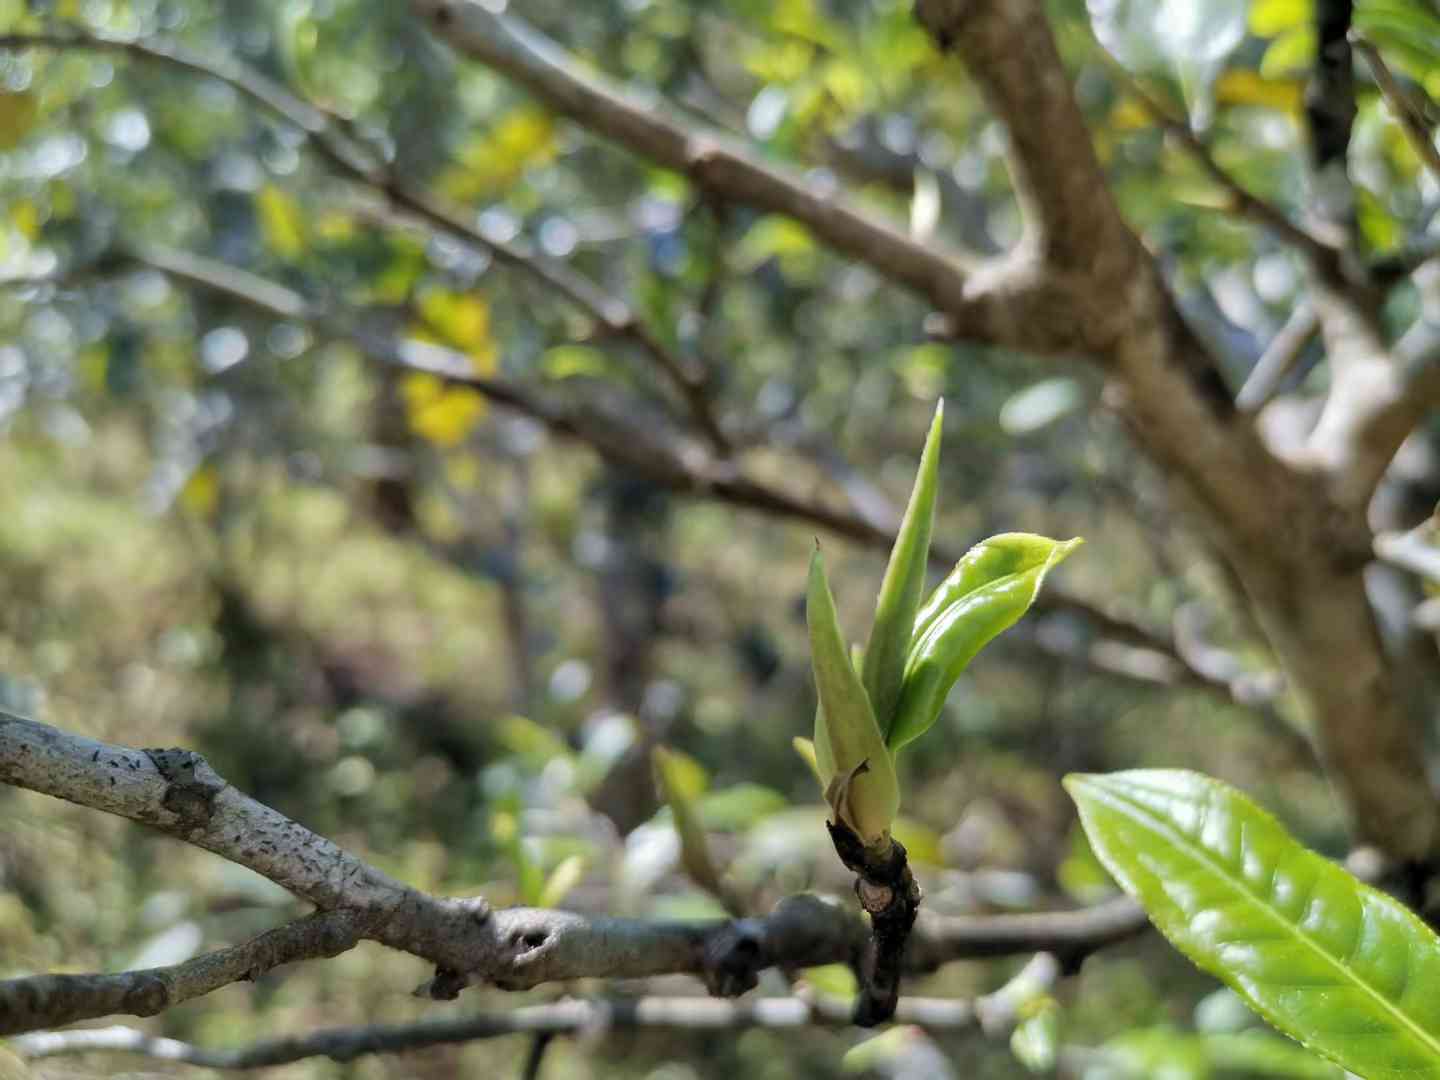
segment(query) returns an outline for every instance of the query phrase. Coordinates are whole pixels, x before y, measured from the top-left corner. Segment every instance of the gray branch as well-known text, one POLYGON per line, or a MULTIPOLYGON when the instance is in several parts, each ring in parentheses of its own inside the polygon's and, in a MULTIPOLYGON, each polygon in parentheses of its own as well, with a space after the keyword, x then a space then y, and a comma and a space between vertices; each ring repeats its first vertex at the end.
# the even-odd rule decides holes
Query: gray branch
POLYGON ((172 966, 110 974, 62 974, 34 976, 0 982, 0 1036, 112 1015, 149 1016, 237 981, 252 981, 277 966, 305 959, 330 958, 347 951, 360 941, 365 921, 352 910, 336 910, 312 915, 265 933, 241 945, 213 952, 172 966))
MULTIPOLYGON (((764 917, 702 921, 646 921, 522 907, 492 911, 482 898, 433 897, 399 883, 327 840, 232 788, 197 753, 181 750, 136 750, 93 740, 0 711, 0 782, 125 817, 246 866, 336 916, 314 918, 172 969, 113 976, 81 976, 70 986, 49 976, 0 982, 0 1032, 16 1032, 120 1012, 149 1013, 288 960, 345 951, 358 935, 434 962, 438 973, 425 989, 431 997, 450 998, 475 981, 515 990, 582 978, 639 978, 671 974, 696 974, 713 994, 732 997, 756 986, 759 972, 770 967, 789 969, 855 961, 869 933, 858 912, 808 895, 788 897, 764 917)), ((1092 951, 1140 932, 1148 924, 1140 907, 1123 898, 1085 911, 992 917, 926 917, 918 923, 904 964, 907 971, 922 972, 959 959, 1049 951, 1071 967, 1092 951)))

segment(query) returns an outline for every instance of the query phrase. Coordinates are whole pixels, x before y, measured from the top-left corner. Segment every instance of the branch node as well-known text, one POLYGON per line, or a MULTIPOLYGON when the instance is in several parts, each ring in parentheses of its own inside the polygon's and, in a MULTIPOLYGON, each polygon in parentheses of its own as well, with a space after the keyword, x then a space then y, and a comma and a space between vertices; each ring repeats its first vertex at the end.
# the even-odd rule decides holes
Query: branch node
POLYGON ((860 837, 844 823, 826 822, 834 846, 843 864, 857 875, 856 892, 871 921, 871 939, 860 966, 861 991, 857 999, 854 1020, 858 1026, 871 1027, 893 1018, 898 998, 903 957, 923 895, 909 867, 906 848, 893 837, 874 847, 866 847, 860 837))
POLYGON ((226 785, 199 753, 179 748, 165 749, 147 749, 143 751, 168 785, 162 798, 162 805, 177 817, 186 829, 197 829, 207 827, 212 817, 214 800, 226 785))

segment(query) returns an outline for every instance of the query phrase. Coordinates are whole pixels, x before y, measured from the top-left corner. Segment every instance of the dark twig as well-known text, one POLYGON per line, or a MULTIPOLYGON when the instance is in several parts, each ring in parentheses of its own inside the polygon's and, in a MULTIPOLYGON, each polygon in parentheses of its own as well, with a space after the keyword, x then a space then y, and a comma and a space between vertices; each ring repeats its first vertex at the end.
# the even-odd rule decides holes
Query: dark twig
POLYGON ((520 1080, 539 1080, 540 1075, 546 1053, 554 1038, 556 1033, 552 1031, 542 1031, 536 1033, 533 1037, 520 1073, 520 1080))
POLYGON ((871 1027, 891 1019, 895 1014, 906 947, 918 913, 922 895, 909 866, 905 847, 892 837, 877 849, 866 847, 857 834, 842 822, 826 822, 834 847, 843 864, 856 875, 855 891, 871 922, 870 942, 859 965, 860 985, 853 1018, 858 1026, 871 1027))

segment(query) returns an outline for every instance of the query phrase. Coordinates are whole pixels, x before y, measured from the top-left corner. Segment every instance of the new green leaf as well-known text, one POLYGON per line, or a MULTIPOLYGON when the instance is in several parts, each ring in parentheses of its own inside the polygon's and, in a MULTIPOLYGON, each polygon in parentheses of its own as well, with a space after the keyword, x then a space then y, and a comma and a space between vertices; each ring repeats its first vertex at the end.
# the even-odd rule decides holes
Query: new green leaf
POLYGON ((893 753, 933 726, 954 683, 974 656, 993 638, 1017 622, 1035 600, 1047 572, 1082 542, 1078 539, 1062 542, 1029 534, 999 534, 971 548, 919 611, 904 673, 900 701, 886 740, 893 753))
POLYGON ((1440 1077, 1440 941, 1409 909, 1296 842, 1275 819, 1230 787, 1194 773, 1177 770, 1142 770, 1105 775, 1072 775, 1065 780, 1095 852, 1125 889, 1143 904, 1158 929, 1198 965, 1226 982, 1275 1027, 1366 1080, 1417 1080, 1440 1077))
POLYGON ((913 628, 924 590, 938 484, 938 468, 943 415, 943 400, 937 404, 904 518, 893 546, 877 600, 875 614, 863 661, 863 682, 882 733, 891 730, 898 702, 913 628))
POLYGON ((834 602, 825 572, 823 560, 818 544, 811 560, 807 598, 807 616, 813 669, 819 697, 816 719, 815 754, 826 783, 826 797, 836 821, 843 821, 869 845, 884 838, 898 810, 899 793, 893 763, 879 730, 865 688, 852 663, 840 631, 834 602))

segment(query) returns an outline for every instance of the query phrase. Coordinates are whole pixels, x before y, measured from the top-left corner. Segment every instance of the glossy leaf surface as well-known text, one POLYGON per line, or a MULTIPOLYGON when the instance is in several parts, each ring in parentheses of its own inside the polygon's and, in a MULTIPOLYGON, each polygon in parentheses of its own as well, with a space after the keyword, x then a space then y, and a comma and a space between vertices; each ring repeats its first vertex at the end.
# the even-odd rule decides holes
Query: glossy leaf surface
POLYGON ((1097 855, 1171 942, 1201 967, 1222 979, 1277 1028, 1367 1080, 1440 1077, 1440 940, 1407 908, 1296 842, 1276 820, 1234 789, 1198 774, 1179 770, 1139 770, 1108 775, 1073 775, 1065 780, 1097 855))
POLYGON ((951 688, 975 655, 996 636, 1014 624, 1031 606, 1049 569, 1064 559, 1081 541, 1077 539, 1061 542, 1033 534, 1000 534, 972 547, 931 595, 918 614, 895 719, 886 739, 893 752, 928 730, 939 716, 951 688))
POLYGON ((909 502, 892 549, 877 601, 873 623, 863 660, 863 682, 882 733, 889 731, 895 716, 915 620, 924 591, 938 483, 938 468, 944 406, 942 400, 937 407, 927 436, 909 502))

